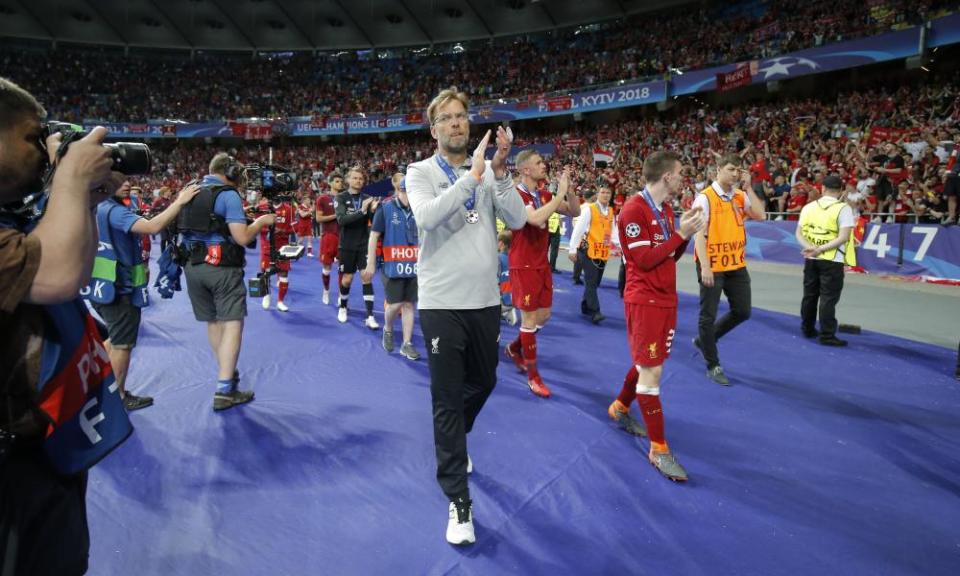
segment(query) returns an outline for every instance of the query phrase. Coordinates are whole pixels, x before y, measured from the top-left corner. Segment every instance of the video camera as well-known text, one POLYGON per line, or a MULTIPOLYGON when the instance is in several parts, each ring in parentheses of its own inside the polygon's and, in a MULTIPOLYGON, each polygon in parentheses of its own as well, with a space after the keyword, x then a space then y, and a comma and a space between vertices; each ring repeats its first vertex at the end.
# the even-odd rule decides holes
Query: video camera
MULTIPOLYGON (((146 144, 130 142, 119 142, 115 143, 103 143, 104 147, 110 150, 113 165, 111 170, 127 175, 144 175, 150 172, 152 165, 152 157, 150 149, 146 144)), ((57 152, 57 159, 62 158, 66 153, 71 143, 85 137, 88 133, 79 125, 55 121, 47 121, 44 127, 41 143, 45 147, 46 140, 50 135, 59 133, 63 136, 57 152)), ((54 167, 48 176, 48 181, 56 167, 54 167)))
POLYGON ((299 186, 298 175, 292 171, 276 165, 259 165, 253 164, 244 166, 242 170, 247 189, 257 191, 265 198, 271 201, 280 201, 292 199, 299 186))
MULTIPOLYGON (((271 205, 292 200, 299 185, 299 179, 296 173, 281 167, 269 164, 264 166, 256 165, 247 165, 242 168, 247 189, 259 192, 271 205)), ((256 299, 270 294, 269 278, 277 273, 277 263, 281 261, 296 261, 303 255, 305 250, 302 245, 285 245, 280 247, 276 246, 275 232, 272 226, 267 233, 267 241, 269 245, 269 267, 248 280, 248 295, 256 299)), ((271 211, 261 211, 254 209, 254 214, 270 213, 271 211)))

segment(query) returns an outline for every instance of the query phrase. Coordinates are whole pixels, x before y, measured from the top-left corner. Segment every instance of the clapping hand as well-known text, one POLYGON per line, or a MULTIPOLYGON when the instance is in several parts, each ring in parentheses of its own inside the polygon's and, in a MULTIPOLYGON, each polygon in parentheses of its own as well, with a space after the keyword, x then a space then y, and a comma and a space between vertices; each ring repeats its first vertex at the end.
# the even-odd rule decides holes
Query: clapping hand
POLYGON ((496 150, 491 165, 495 175, 498 179, 503 178, 507 173, 506 161, 511 149, 513 140, 512 130, 508 127, 499 126, 497 130, 496 139, 496 150))
POLYGON ((480 179, 481 181, 486 167, 485 152, 491 136, 491 131, 487 130, 484 136, 479 143, 472 156, 472 165, 470 174, 479 181, 480 179))
POLYGON ((572 166, 566 165, 564 167, 559 180, 558 195, 562 196, 567 194, 570 188, 570 184, 572 172, 572 166))
POLYGON ((702 229, 705 223, 703 212, 701 207, 697 206, 690 209, 683 214, 680 221, 680 234, 684 239, 688 239, 694 234, 702 229))

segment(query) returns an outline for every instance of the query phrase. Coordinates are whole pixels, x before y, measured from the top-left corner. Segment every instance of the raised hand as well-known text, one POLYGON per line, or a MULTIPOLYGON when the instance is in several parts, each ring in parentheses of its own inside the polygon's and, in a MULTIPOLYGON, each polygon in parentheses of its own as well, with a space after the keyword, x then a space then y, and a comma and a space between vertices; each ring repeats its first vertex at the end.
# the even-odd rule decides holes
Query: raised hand
POLYGON ((476 180, 481 180, 486 167, 485 152, 491 136, 491 131, 487 130, 484 136, 479 143, 472 156, 472 165, 470 173, 476 180))
POLYGON ((97 126, 85 137, 71 144, 69 153, 61 157, 57 175, 64 174, 61 178, 83 183, 90 190, 98 188, 109 180, 111 176, 112 161, 110 151, 102 145, 108 131, 101 126, 97 126))
POLYGON ((511 149, 513 140, 512 129, 499 126, 497 130, 496 141, 496 150, 491 165, 497 178, 503 178, 507 172, 507 168, 506 161, 511 149))
POLYGON ((572 173, 572 166, 566 165, 564 167, 559 180, 558 195, 563 196, 567 194, 570 189, 570 184, 572 173))
POLYGON ((198 194, 201 189, 200 185, 193 183, 195 184, 190 184, 178 192, 175 202, 181 205, 185 205, 189 202, 198 194))
POLYGON ((680 234, 684 239, 688 239, 694 234, 702 229, 705 223, 703 212, 701 207, 697 206, 692 208, 684 213, 680 221, 680 234))

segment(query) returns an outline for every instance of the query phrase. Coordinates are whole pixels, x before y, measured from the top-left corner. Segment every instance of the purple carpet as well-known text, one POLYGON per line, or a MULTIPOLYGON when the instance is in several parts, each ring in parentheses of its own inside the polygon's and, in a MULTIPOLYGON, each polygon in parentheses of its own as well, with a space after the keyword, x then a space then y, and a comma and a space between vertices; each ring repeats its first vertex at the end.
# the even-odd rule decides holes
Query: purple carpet
MULTIPOLYGON (((265 311, 251 298, 241 361, 242 387, 256 390, 254 403, 221 413, 211 411, 216 374, 203 325, 194 320, 185 291, 146 310, 127 386, 136 393, 156 396, 156 406, 131 414, 136 431, 129 441, 91 473, 88 498, 92 544, 90 574, 102 575, 603 574, 958 574, 960 567, 960 384, 952 378, 955 351, 874 333, 852 336, 848 349, 828 349, 800 337, 797 317, 760 310, 719 344, 722 362, 733 384, 728 389, 709 382, 690 342, 696 328, 696 299, 682 295, 673 354, 665 368, 662 393, 669 444, 692 477, 686 486, 665 481, 645 460, 647 445, 612 427, 605 412, 630 364, 622 306, 612 284, 600 289, 606 322, 595 327, 579 315, 580 288, 565 274, 556 277, 554 317, 538 338, 541 373, 555 395, 547 401, 533 396, 509 362, 500 362, 498 386, 468 440, 475 471, 471 479, 478 543, 462 550, 444 542, 448 505, 436 483, 427 364, 382 351, 379 334, 364 328, 360 289, 353 290, 349 323, 338 325, 334 304, 322 306, 319 262, 302 260, 291 271, 290 312, 265 311)), ((377 282, 377 317, 382 323, 382 290, 377 282)), ((503 342, 516 336, 516 328, 503 326, 503 342)), ((415 345, 424 352, 418 326, 415 345)))

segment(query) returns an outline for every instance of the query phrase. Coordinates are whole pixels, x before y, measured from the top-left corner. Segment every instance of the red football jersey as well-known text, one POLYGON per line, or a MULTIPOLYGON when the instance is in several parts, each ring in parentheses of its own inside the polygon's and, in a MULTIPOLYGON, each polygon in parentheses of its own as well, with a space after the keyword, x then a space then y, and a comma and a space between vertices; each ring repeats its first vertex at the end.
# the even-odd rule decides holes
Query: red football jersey
POLYGON ((676 278, 676 262, 686 249, 687 242, 675 231, 674 214, 670 204, 664 201, 659 219, 641 193, 627 200, 618 218, 618 231, 626 262, 626 284, 624 294, 624 302, 663 307, 677 307, 676 278))
MULTIPOLYGON (((317 197, 316 207, 317 212, 321 215, 327 216, 336 214, 333 202, 333 197, 329 194, 322 194, 317 197)), ((323 234, 339 234, 339 228, 337 220, 334 219, 330 221, 321 223, 321 230, 323 234)))
MULTIPOLYGON (((509 253, 509 269, 535 269, 548 267, 547 250, 549 242, 549 228, 545 222, 542 227, 525 224, 520 230, 514 230, 509 253)), ((518 186, 517 190, 525 206, 530 206, 537 209, 550 201, 552 197, 548 190, 540 189, 530 194, 524 187, 518 186)))
MULTIPOLYGON (((800 210, 807 202, 807 194, 799 194, 788 199, 787 210, 800 210)), ((799 220, 799 212, 790 214, 786 218, 787 220, 794 221, 799 220)))
MULTIPOLYGON (((274 227, 275 233, 287 236, 293 232, 293 228, 296 220, 296 212, 291 204, 284 202, 280 206, 276 206, 266 209, 276 215, 276 221, 274 227)), ((266 227, 261 229, 260 234, 262 238, 266 238, 267 232, 270 228, 266 227)))

